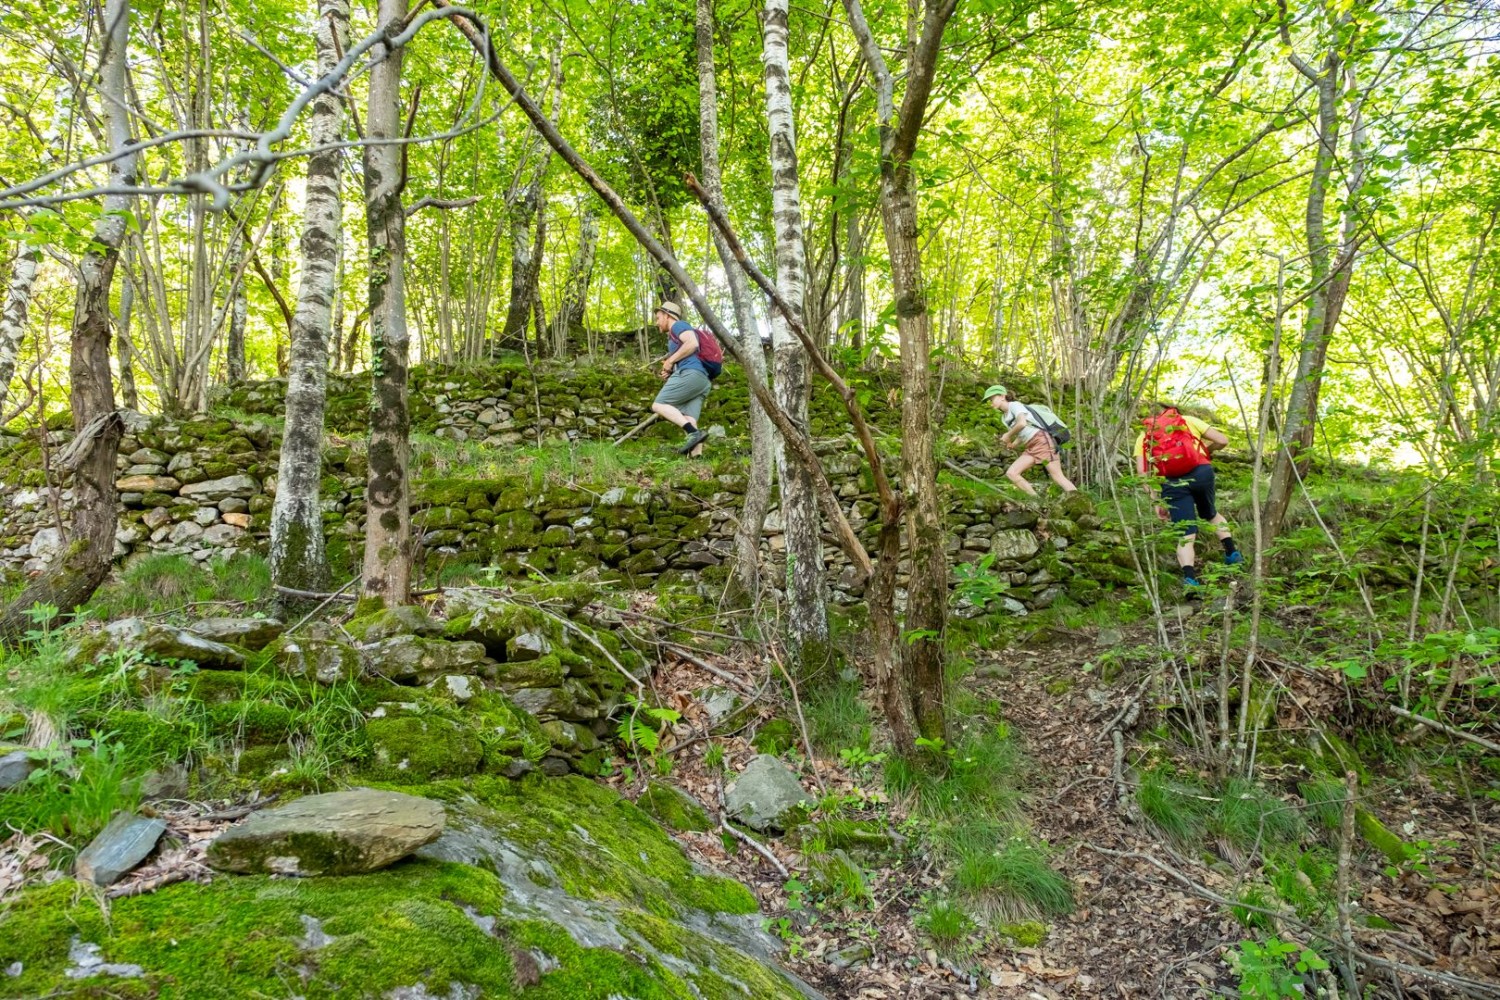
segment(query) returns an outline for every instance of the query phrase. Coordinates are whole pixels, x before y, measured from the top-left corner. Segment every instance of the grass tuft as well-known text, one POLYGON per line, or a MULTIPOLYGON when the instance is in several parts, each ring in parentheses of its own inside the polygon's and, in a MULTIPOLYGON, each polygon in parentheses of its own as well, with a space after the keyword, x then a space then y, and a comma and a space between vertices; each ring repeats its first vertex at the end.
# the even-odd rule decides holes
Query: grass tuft
POLYGON ((1153 771, 1142 775, 1136 794, 1137 804, 1148 821, 1165 837, 1178 846, 1184 846, 1201 835, 1205 825, 1206 803, 1197 787, 1173 781, 1161 772, 1153 771))

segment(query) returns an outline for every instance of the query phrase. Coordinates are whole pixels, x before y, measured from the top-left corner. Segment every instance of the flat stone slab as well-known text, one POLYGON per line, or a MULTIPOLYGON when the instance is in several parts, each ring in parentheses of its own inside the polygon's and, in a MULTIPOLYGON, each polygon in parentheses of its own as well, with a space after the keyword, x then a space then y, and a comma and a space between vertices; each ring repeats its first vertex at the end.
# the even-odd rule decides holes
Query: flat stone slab
POLYGON ((445 811, 439 803, 420 797, 369 788, 308 796, 258 813, 220 835, 208 848, 208 863, 221 871, 306 876, 357 874, 383 868, 438 838, 445 826, 445 811))
POLYGON ((195 500, 215 503, 233 497, 247 498, 255 495, 260 490, 260 485, 254 478, 247 475, 236 475, 223 478, 188 484, 182 487, 179 492, 181 496, 195 500))
POLYGON ((260 650, 280 636, 285 629, 285 624, 276 618, 218 617, 203 619, 192 623, 190 631, 210 641, 230 644, 251 650, 260 650))
POLYGON ((165 821, 122 812, 116 814, 105 828, 78 856, 75 862, 75 876, 103 888, 117 882, 143 861, 154 849, 166 829, 165 821))
POLYGON ((140 619, 128 618, 109 623, 104 630, 111 646, 115 648, 133 648, 159 659, 191 660, 201 667, 215 669, 244 669, 247 657, 243 651, 225 643, 213 641, 193 632, 168 626, 146 623, 140 619))
POLYGON ((725 807, 728 816, 758 831, 784 830, 791 815, 797 808, 811 804, 814 800, 802 787, 795 775, 774 755, 762 754, 754 758, 726 792, 725 807))

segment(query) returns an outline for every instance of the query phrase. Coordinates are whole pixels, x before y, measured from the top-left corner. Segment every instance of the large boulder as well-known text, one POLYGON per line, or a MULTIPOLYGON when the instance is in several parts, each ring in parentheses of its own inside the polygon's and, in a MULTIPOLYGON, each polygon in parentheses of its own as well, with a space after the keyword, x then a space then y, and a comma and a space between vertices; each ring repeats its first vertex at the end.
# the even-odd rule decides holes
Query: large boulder
POLYGON ((309 796, 253 814, 249 819, 223 832, 208 848, 208 861, 215 869, 240 873, 266 873, 303 876, 360 874, 385 867, 440 837, 445 825, 444 806, 428 799, 389 791, 356 789, 309 796))
POLYGON ((1040 545, 1036 535, 1031 531, 1023 529, 1008 529, 997 531, 992 541, 991 552, 997 561, 1017 560, 1018 561, 1030 559, 1039 551, 1040 545))
POLYGON ((813 798, 804 790, 796 777, 776 756, 761 754, 754 758, 737 779, 726 791, 725 808, 728 816, 758 831, 785 830, 799 811, 812 804, 813 798))

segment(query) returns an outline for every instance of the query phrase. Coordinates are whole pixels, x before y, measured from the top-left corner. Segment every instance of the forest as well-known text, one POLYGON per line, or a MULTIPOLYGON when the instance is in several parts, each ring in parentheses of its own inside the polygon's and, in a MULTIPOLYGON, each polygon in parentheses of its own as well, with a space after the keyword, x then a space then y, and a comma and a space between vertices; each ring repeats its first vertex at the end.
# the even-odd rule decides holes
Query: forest
POLYGON ((0 997, 1500 997, 1500 10, 1487 0, 1256 0, 1148 5, 1128 0, 655 0, 457 4, 449 0, 88 0, 68 8, 6 0, 0 18, 0 823, 0 997))

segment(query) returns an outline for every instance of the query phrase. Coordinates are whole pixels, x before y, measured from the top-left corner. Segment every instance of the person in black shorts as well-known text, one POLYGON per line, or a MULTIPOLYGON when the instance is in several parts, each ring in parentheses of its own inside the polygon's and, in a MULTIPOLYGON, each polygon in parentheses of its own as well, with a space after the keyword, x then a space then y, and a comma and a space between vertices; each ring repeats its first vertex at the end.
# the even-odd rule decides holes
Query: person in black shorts
POLYGON ((1199 419, 1182 413, 1175 407, 1164 403, 1154 403, 1152 415, 1143 420, 1143 433, 1136 438, 1135 449, 1137 471, 1143 475, 1154 475, 1162 477, 1160 517, 1179 526, 1182 534, 1177 549, 1177 557, 1184 584, 1188 588, 1199 587, 1195 546, 1199 523, 1207 523, 1213 526, 1223 548, 1225 564, 1234 565, 1244 562, 1244 556, 1237 548, 1224 515, 1217 511, 1214 467, 1209 456, 1229 443, 1226 435, 1199 419))

